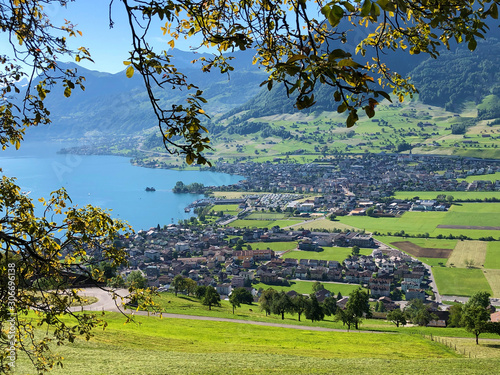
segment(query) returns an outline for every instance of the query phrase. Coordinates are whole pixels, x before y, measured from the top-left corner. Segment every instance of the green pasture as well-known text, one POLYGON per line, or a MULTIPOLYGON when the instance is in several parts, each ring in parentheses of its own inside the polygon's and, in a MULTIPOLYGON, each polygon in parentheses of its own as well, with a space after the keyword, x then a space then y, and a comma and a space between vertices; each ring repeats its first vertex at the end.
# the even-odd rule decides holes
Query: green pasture
POLYGON ((490 241, 492 242, 488 242, 487 247, 486 259, 485 260, 484 267, 487 269, 500 269, 500 242, 498 241, 490 241))
POLYGON ((475 175, 467 176, 464 180, 471 183, 471 182, 478 181, 490 181, 495 182, 496 180, 500 180, 500 172, 497 172, 493 174, 475 175))
POLYGON ((343 223, 349 225, 372 232, 376 231, 384 233, 405 231, 405 233, 412 234, 420 234, 433 232, 437 226, 441 223, 447 212, 405 212, 402 216, 397 218, 385 217, 353 216, 346 216, 338 217, 338 220, 343 223))
POLYGON ((319 229, 333 230, 337 229, 344 230, 346 229, 351 230, 357 230, 358 228, 345 224, 337 220, 332 221, 325 218, 321 218, 313 221, 306 222, 301 226, 305 229, 313 231, 319 229))
MULTIPOLYGON (((496 226, 500 227, 500 203, 493 203, 465 203, 453 204, 450 208, 441 224, 448 225, 477 226, 490 226, 494 227, 496 226)), ((496 232, 499 233, 499 231, 491 231, 492 235, 496 232)))
POLYGON ((481 269, 452 268, 448 267, 434 267, 432 270, 440 294, 445 295, 470 296, 479 291, 486 291, 492 294, 492 290, 481 269))
POLYGON ((419 197, 421 199, 436 199, 437 196, 443 194, 447 196, 450 195, 457 199, 461 200, 474 199, 474 200, 478 199, 482 200, 486 198, 490 198, 494 197, 500 199, 500 192, 479 192, 473 191, 469 192, 457 191, 438 191, 440 192, 432 191, 396 191, 394 195, 394 199, 400 199, 404 200, 411 199, 415 197, 419 197))
MULTIPOLYGON (((150 375, 171 374, 330 374, 334 368, 336 373, 349 374, 371 373, 375 371, 399 374, 411 372, 456 373, 471 370, 494 373, 500 362, 494 358, 483 360, 466 358, 444 345, 419 335, 327 332, 289 329, 223 322, 201 321, 152 317, 136 317, 137 324, 132 323, 124 325, 124 318, 118 314, 106 314, 107 327, 105 331, 97 330, 89 342, 77 339, 75 343, 53 348, 55 352, 64 357, 64 368, 54 370, 53 374, 70 374, 74 375, 93 374, 146 374, 150 375)), ((33 373, 26 358, 19 358, 17 373, 33 373)))
POLYGON ((248 220, 276 220, 283 219, 286 215, 282 213, 262 212, 254 212, 252 213, 245 218, 248 220))
POLYGON ((285 227, 303 222, 303 220, 286 219, 280 220, 255 220, 239 219, 241 220, 236 220, 230 223, 228 226, 233 227, 237 227, 244 228, 242 227, 254 228, 252 227, 259 228, 271 228, 274 226, 285 227))
MULTIPOLYGON (((295 250, 288 252, 282 256, 285 260, 287 258, 298 259, 306 259, 329 260, 334 260, 340 262, 344 261, 352 252, 352 247, 323 247, 323 251, 317 252, 311 251, 295 250)), ((370 255, 374 249, 363 248, 359 250, 361 255, 370 255)))
POLYGON ((253 250, 259 249, 262 250, 266 249, 270 249, 276 252, 281 252, 283 251, 295 249, 297 246, 297 241, 291 241, 289 242, 255 242, 249 243, 251 246, 253 250))
POLYGON ((451 234, 455 236, 466 235, 474 239, 491 236, 497 239, 500 235, 500 231, 494 230, 471 229, 437 228, 438 225, 500 226, 500 203, 461 203, 457 205, 453 205, 449 212, 438 212, 434 211, 426 212, 406 212, 401 217, 393 218, 358 216, 348 216, 338 217, 339 222, 371 232, 377 231, 385 234, 404 231, 406 234, 413 235, 428 233, 432 238, 441 235, 446 236, 451 234))
POLYGON ((239 209, 237 204, 232 204, 228 205, 214 205, 211 209, 211 211, 219 212, 223 210, 224 214, 229 214, 234 216, 238 214, 241 210, 242 209, 239 209))

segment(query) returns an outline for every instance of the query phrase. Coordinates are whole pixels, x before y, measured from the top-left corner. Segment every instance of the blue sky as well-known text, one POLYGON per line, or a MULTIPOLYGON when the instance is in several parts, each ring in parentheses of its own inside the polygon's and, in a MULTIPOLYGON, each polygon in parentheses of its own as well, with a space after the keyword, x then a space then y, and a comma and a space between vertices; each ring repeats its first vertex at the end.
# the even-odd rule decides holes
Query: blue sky
MULTIPOLYGON (((112 8, 112 18, 114 22, 113 28, 109 29, 109 6, 110 0, 77 0, 73 2, 68 2, 66 7, 54 4, 49 5, 45 7, 45 13, 54 25, 63 25, 65 19, 76 25, 76 29, 82 32, 83 36, 68 38, 70 48, 76 49, 81 46, 87 47, 95 63, 79 63, 88 69, 114 73, 124 70, 123 61, 128 58, 131 47, 131 37, 122 1, 114 0, 112 8)), ((170 49, 167 44, 168 39, 162 35, 160 28, 163 24, 159 20, 152 30, 151 40, 156 50, 170 49)), ((188 51, 189 47, 188 41, 180 41, 176 43, 176 48, 188 51)), ((4 40, 0 40, 0 50, 7 52, 8 48, 4 40)))

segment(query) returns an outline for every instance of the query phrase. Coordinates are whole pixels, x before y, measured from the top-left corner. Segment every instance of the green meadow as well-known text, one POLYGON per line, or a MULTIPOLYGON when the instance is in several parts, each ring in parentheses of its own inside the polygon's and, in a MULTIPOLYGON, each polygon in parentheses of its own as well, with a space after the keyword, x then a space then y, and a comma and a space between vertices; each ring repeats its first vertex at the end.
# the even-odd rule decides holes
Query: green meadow
MULTIPOLYGON (((124 324, 125 318, 117 313, 105 313, 106 330, 94 330, 94 336, 88 341, 79 338, 74 343, 61 346, 52 346, 53 351, 63 357, 64 368, 52 370, 53 374, 92 375, 111 374, 117 375, 204 374, 347 374, 387 373, 396 374, 419 373, 450 374, 473 374, 496 373, 500 365, 500 355, 494 342, 481 338, 479 348, 474 347, 472 339, 438 338, 430 339, 430 332, 437 336, 445 330, 423 328, 420 333, 411 328, 392 329, 393 333, 375 333, 359 331, 342 332, 307 330, 226 322, 135 316, 135 323, 124 324)), ((27 359, 20 355, 15 373, 24 374, 34 373, 27 359)), ((456 329, 449 329, 452 334, 457 335, 456 329)))
POLYGON ((433 267, 432 270, 440 294, 445 295, 470 296, 478 291, 486 291, 493 295, 493 292, 481 269, 453 268, 455 267, 433 267))
POLYGON ((401 200, 411 199, 415 197, 419 197, 421 199, 436 199, 437 196, 443 194, 447 196, 452 195, 455 199, 464 200, 470 199, 477 200, 482 200, 486 198, 496 198, 500 199, 500 192, 479 192, 473 191, 469 192, 457 191, 438 191, 440 192, 432 191, 396 191, 394 195, 394 199, 403 199, 401 200))
MULTIPOLYGON (((352 248, 348 247, 322 247, 323 251, 318 252, 310 251, 294 250, 286 253, 283 256, 284 259, 288 258, 299 259, 306 259, 329 260, 333 260, 341 262, 347 258, 352 253, 352 248)), ((370 255, 374 249, 367 249, 363 248, 359 250, 361 255, 370 255)))

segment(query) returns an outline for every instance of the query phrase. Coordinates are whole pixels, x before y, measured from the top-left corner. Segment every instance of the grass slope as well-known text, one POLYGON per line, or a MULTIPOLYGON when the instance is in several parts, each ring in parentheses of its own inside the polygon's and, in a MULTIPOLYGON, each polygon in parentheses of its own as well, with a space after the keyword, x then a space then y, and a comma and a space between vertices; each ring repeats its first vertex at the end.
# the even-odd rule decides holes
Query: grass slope
MULTIPOLYGON (((137 317, 138 324, 123 325, 124 318, 118 314, 105 314, 108 325, 105 331, 95 331, 95 337, 88 342, 78 340, 73 344, 54 348, 64 358, 64 369, 53 370, 52 374, 69 374, 76 375, 91 374, 140 374, 156 375, 165 374, 323 374, 339 373, 346 374, 384 373, 405 374, 409 373, 464 374, 496 373, 500 360, 491 353, 486 359, 468 359, 444 345, 418 335, 305 331, 299 330, 229 323, 175 319, 160 319, 156 317, 137 317)), ((30 373, 31 368, 24 357, 18 361, 17 373, 30 373)), ((490 342, 481 340, 482 354, 491 352, 490 342)), ((462 346, 470 345, 471 340, 463 340, 462 346)))

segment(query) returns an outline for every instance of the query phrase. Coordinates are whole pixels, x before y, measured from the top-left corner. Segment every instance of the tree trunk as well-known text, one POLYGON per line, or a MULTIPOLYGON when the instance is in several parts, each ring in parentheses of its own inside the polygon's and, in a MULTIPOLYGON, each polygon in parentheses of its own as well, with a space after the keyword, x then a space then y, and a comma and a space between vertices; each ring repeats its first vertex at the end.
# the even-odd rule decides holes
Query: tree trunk
POLYGON ((479 333, 477 333, 475 334, 476 338, 476 345, 478 345, 478 341, 479 333))
POLYGON ((284 312, 282 312, 282 320, 284 320, 284 312))
POLYGON ((233 314, 234 316, 235 307, 233 304, 233 314))
POLYGON ((298 313, 298 321, 300 322, 301 313, 298 313))

